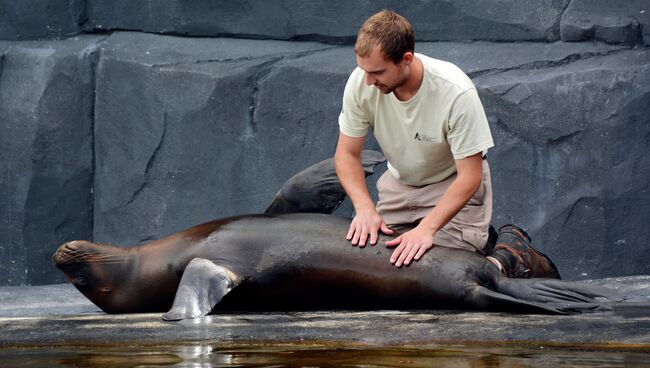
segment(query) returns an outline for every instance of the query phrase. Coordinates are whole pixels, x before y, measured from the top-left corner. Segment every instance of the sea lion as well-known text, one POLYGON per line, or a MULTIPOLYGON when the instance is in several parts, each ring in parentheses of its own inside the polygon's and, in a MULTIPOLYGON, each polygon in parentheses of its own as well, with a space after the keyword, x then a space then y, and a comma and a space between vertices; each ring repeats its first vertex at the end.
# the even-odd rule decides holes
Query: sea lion
MULTIPOLYGON (((265 214, 231 217, 203 224, 150 243, 128 249, 84 241, 69 242, 61 246, 53 256, 54 263, 85 296, 107 313, 164 312, 164 320, 177 320, 202 316, 214 310, 292 310, 341 308, 350 309, 419 309, 456 308, 540 313, 576 313, 594 310, 604 306, 596 297, 621 300, 617 292, 597 286, 547 279, 507 279, 486 258, 468 251, 435 246, 419 261, 399 270, 389 262, 389 250, 382 246, 354 247, 344 237, 351 220, 326 214, 285 212, 330 212, 340 201, 342 189, 323 177, 333 178, 333 164, 331 160, 299 173, 283 187, 265 214), (328 182, 326 191, 319 184, 305 192, 306 183, 328 182), (309 200, 309 192, 319 197, 329 193, 324 200, 309 200), (313 204, 303 206, 295 201, 313 204)), ((365 156, 366 174, 379 161, 377 156, 365 156)), ((393 237, 381 235, 380 243, 393 237)))
MULTIPOLYGON (((366 247, 353 247, 342 236, 349 225, 349 219, 323 214, 288 214, 284 215, 252 215, 229 218, 200 225, 166 238, 138 247, 127 249, 81 241, 64 244, 55 254, 54 262, 86 297, 107 313, 162 312, 172 307, 164 316, 167 321, 204 316, 216 306, 221 310, 265 310, 350 308, 355 309, 424 309, 447 308, 480 309, 533 312, 576 313, 594 309, 602 305, 593 298, 599 296, 618 299, 616 293, 603 288, 551 279, 509 279, 501 275, 496 267, 480 255, 463 250, 435 246, 420 261, 399 269, 390 264, 388 249, 382 246, 366 247)), ((392 238, 382 235, 380 242, 392 238)))

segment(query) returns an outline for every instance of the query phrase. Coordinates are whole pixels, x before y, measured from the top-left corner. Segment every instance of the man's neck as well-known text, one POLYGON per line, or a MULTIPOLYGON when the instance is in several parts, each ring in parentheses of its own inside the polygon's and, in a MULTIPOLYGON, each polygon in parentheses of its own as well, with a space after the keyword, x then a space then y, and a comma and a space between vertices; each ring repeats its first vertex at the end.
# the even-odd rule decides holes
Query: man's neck
POLYGON ((409 74, 404 84, 393 91, 394 94, 398 100, 403 101, 407 101, 416 95, 422 83, 423 77, 423 66, 421 60, 416 56, 415 56, 410 66, 409 74))

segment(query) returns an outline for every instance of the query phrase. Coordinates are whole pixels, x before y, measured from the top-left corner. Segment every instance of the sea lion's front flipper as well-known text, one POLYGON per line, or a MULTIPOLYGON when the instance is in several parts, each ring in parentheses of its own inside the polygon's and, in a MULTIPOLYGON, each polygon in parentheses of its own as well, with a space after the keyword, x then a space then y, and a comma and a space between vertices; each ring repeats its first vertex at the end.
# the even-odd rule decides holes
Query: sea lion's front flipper
POLYGON ((601 299, 606 299, 610 301, 620 301, 624 298, 615 290, 603 287, 577 282, 570 282, 553 279, 519 279, 502 277, 497 283, 494 291, 480 286, 477 293, 481 295, 481 300, 490 300, 492 305, 506 306, 524 306, 533 311, 562 314, 570 314, 590 312, 597 310, 609 310, 608 304, 601 299))
POLYGON ((163 319, 167 321, 175 321, 184 319, 195 318, 207 315, 218 302, 235 286, 237 282, 236 278, 232 272, 226 268, 218 265, 206 259, 200 258, 196 258, 189 262, 185 269, 178 288, 175 297, 172 307, 167 313, 163 314, 163 319))
MULTIPOLYGON (((334 159, 330 158, 313 165, 303 170, 288 180, 281 188, 265 212, 269 214, 302 213, 320 213, 331 214, 345 199, 346 194, 336 174, 334 159)), ((362 166, 366 176, 372 175, 375 166, 386 160, 380 152, 369 150, 363 150, 361 156, 362 166)))

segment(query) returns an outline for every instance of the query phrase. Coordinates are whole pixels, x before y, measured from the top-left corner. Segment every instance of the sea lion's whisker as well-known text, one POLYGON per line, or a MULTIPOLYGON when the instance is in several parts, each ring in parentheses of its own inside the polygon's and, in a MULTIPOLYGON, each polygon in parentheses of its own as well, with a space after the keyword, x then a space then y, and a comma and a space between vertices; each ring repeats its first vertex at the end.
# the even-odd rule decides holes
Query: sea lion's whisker
POLYGON ((87 260, 86 263, 92 263, 111 264, 122 264, 126 263, 126 260, 113 260, 109 261, 95 260, 87 260))
POLYGON ((91 253, 81 252, 73 251, 75 252, 66 252, 60 253, 55 256, 55 261, 59 264, 66 264, 78 262, 100 263, 124 263, 128 259, 128 255, 124 254, 95 254, 91 253))

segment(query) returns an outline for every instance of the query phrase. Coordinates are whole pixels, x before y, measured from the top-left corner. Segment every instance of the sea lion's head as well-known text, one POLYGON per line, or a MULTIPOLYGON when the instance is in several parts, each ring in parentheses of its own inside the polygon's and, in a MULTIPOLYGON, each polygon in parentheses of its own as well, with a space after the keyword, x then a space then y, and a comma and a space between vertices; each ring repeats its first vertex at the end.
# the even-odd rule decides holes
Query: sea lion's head
POLYGON ((73 284, 80 292, 106 313, 119 313, 125 304, 123 299, 128 298, 128 295, 120 296, 121 291, 128 276, 124 274, 128 269, 129 258, 128 251, 122 248, 94 243, 86 241, 71 241, 60 246, 53 256, 53 264, 64 273, 69 282, 73 284))

